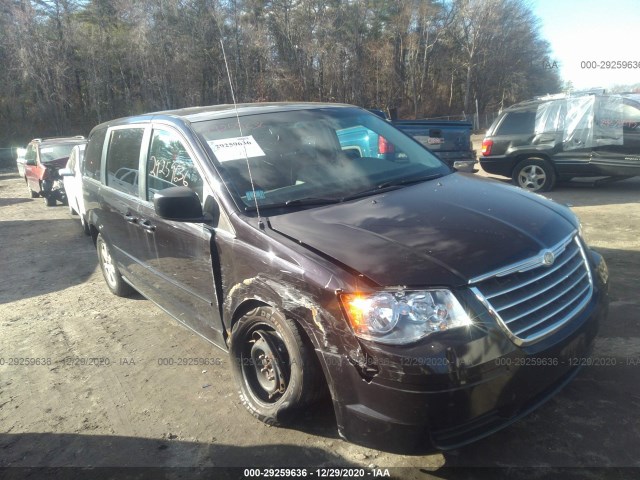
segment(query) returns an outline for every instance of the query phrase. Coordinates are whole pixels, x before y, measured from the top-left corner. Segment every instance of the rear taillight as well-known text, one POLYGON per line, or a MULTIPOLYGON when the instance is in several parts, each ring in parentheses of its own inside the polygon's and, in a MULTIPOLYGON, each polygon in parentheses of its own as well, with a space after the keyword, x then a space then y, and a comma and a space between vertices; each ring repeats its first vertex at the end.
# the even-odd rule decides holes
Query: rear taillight
POLYGON ((487 139, 483 140, 481 152, 483 156, 488 156, 491 154, 491 150, 493 145, 493 141, 491 140, 487 139))
POLYGON ((381 154, 389 154, 394 153, 394 145, 386 140, 387 139, 379 135, 378 140, 378 152, 381 154))

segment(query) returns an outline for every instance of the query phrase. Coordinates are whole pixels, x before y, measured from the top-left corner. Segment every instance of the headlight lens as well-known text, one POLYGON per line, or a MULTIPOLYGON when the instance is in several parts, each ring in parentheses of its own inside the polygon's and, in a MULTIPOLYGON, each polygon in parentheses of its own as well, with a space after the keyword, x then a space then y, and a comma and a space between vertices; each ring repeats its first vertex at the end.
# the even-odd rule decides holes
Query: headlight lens
POLYGON ((340 299, 354 332, 361 338, 391 344, 405 344, 415 341, 432 333, 471 325, 472 321, 457 299, 449 290, 441 289, 432 290, 364 293, 354 294, 341 294, 340 299))

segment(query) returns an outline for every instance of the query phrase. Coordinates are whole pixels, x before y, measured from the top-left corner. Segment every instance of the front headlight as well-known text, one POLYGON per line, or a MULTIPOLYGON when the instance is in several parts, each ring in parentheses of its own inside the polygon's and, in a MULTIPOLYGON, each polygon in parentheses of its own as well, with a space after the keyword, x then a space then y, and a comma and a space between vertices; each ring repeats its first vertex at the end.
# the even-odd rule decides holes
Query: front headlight
POLYGON ((472 321, 457 299, 449 290, 441 289, 418 291, 385 291, 372 293, 340 294, 340 299, 353 330, 361 338, 391 344, 406 344, 415 341, 432 333, 471 325, 472 321))

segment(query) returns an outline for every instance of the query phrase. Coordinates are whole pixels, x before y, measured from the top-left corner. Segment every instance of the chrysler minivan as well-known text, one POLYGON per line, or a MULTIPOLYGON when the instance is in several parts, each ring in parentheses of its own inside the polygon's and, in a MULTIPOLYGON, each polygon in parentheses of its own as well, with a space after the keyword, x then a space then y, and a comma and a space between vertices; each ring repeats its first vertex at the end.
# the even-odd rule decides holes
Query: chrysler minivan
POLYGON ((107 286, 115 295, 128 295, 134 289, 157 304, 171 316, 229 354, 241 401, 252 415, 273 426, 294 421, 295 415, 330 395, 340 436, 352 442, 393 452, 454 448, 492 433, 529 413, 575 377, 582 357, 588 356, 599 324, 607 315, 607 268, 603 258, 585 245, 576 216, 566 207, 521 189, 453 171, 418 143, 372 113, 348 105, 289 103, 226 105, 152 113, 103 123, 92 130, 86 150, 83 184, 87 219, 107 286), (350 155, 341 149, 340 134, 352 128, 363 128, 394 146, 385 158, 350 155))

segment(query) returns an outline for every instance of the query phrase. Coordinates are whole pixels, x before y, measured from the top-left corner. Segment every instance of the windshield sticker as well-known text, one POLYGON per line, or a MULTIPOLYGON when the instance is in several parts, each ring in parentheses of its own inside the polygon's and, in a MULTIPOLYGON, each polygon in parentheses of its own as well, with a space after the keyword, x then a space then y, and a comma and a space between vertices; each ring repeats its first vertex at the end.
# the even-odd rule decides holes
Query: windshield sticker
POLYGON ((53 147, 44 147, 46 148, 41 148, 40 151, 42 154, 46 153, 50 153, 54 151, 53 147))
POLYGON ((255 190, 255 195, 253 191, 247 191, 246 194, 246 198, 248 201, 252 201, 255 199, 260 200, 264 200, 266 197, 265 192, 262 190, 255 190))
POLYGON ((255 140, 251 134, 250 136, 229 138, 225 139, 207 141, 208 143, 219 162, 223 162, 241 159, 261 156, 265 156, 264 152, 255 140))

